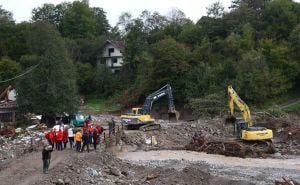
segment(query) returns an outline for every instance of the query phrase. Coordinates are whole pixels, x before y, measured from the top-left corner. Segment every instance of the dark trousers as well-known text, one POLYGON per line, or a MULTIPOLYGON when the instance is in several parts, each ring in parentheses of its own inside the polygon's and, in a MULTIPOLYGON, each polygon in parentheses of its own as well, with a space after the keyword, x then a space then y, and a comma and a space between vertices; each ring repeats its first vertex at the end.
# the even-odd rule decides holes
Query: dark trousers
POLYGON ((62 143, 64 142, 60 141, 57 141, 57 150, 63 150, 63 146, 62 143))
POLYGON ((96 151, 97 141, 97 137, 93 137, 93 142, 94 148, 96 151))
POLYGON ((67 142, 63 142, 64 144, 64 149, 68 148, 67 147, 67 142))
POLYGON ((92 140, 93 136, 92 138, 92 133, 89 133, 89 142, 88 140, 89 144, 92 144, 92 140))
POLYGON ((43 159, 43 173, 46 173, 48 171, 50 164, 50 159, 43 159))
POLYGON ((73 148, 74 137, 69 137, 70 147, 71 148, 73 148))
POLYGON ((83 142, 83 145, 81 151, 84 151, 85 145, 87 148, 88 153, 89 151, 89 143, 87 142, 83 142))
POLYGON ((80 152, 81 148, 81 142, 77 141, 76 142, 76 152, 80 152))

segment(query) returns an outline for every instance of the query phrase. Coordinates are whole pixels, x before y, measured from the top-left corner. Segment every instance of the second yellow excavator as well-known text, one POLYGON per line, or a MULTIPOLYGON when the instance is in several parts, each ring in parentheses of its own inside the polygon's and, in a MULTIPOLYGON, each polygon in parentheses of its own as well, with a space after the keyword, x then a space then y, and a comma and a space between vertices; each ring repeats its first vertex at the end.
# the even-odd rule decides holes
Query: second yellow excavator
POLYGON ((249 108, 245 102, 240 98, 236 92, 232 87, 233 86, 228 86, 228 101, 230 112, 230 118, 234 118, 234 119, 230 119, 235 121, 235 132, 237 136, 243 140, 253 141, 270 140, 273 138, 273 131, 264 127, 261 127, 253 126, 253 122, 251 118, 251 116, 249 108), (239 108, 242 114, 243 118, 243 120, 241 120, 235 119, 234 115, 234 104, 236 104, 239 108))

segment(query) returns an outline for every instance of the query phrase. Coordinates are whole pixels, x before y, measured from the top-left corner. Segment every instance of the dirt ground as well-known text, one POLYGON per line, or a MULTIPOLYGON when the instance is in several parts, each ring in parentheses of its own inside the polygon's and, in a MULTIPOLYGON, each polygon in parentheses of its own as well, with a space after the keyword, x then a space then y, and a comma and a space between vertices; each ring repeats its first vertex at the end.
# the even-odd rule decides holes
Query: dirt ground
MULTIPOLYGON (((153 131, 143 132, 136 130, 125 130, 125 134, 121 143, 117 146, 106 149, 103 144, 100 150, 92 150, 89 152, 77 153, 73 150, 69 149, 62 151, 54 151, 52 154, 52 160, 50 166, 49 174, 42 174, 42 168, 41 151, 35 151, 8 161, 4 165, 0 164, 0 185, 9 185, 13 184, 20 185, 35 185, 72 184, 76 185, 95 184, 159 184, 214 185, 218 184, 223 185, 248 185, 252 184, 265 185, 274 184, 276 180, 280 180, 284 176, 294 179, 300 179, 300 154, 299 125, 298 119, 292 120, 277 120, 265 119, 261 121, 269 127, 272 122, 272 128, 274 132, 274 144, 277 150, 275 154, 271 154, 262 158, 246 157, 248 158, 227 157, 222 155, 208 154, 201 152, 187 151, 185 146, 190 143, 192 136, 196 133, 224 139, 233 138, 232 125, 225 125, 222 118, 214 118, 212 119, 202 119, 195 121, 186 121, 170 122, 162 120, 156 120, 162 125, 162 129, 153 131), (153 135, 158 145, 146 144, 153 135)), ((105 120, 101 114, 98 120, 105 120)), ((114 120, 119 121, 118 116, 114 120)))

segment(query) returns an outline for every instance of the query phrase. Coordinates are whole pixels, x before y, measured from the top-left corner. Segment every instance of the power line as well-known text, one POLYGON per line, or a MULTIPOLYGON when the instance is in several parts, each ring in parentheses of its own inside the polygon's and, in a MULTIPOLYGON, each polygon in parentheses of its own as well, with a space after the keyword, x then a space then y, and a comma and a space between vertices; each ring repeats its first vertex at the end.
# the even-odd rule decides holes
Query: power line
POLYGON ((26 71, 20 74, 15 76, 15 77, 8 79, 0 81, 0 83, 3 83, 11 81, 21 77, 27 74, 33 70, 38 66, 41 64, 39 62, 37 65, 33 66, 26 71))

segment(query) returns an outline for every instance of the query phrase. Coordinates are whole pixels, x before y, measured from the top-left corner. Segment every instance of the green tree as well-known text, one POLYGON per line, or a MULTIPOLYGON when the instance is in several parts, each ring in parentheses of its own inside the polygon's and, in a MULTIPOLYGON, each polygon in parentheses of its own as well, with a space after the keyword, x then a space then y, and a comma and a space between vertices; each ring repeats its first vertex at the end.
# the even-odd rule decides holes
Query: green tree
POLYGON ((210 6, 206 8, 207 10, 207 15, 212 17, 214 18, 218 18, 222 17, 225 13, 224 10, 224 6, 219 2, 221 1, 217 1, 217 2, 212 3, 214 4, 208 5, 210 6))
POLYGON ((95 71, 93 70, 93 66, 89 63, 84 63, 78 62, 77 64, 76 62, 77 76, 77 83, 79 88, 79 92, 83 94, 92 94, 95 89, 93 86, 93 80, 95 76, 95 71))
POLYGON ((101 8, 96 7, 94 8, 93 9, 93 10, 96 22, 96 35, 98 36, 108 34, 109 28, 110 30, 110 26, 106 17, 106 12, 101 8))
POLYGON ((251 50, 254 46, 254 30, 252 26, 250 26, 252 25, 248 23, 243 26, 243 33, 241 42, 241 46, 242 46, 244 50, 251 50))
POLYGON ((0 5, 0 19, 5 19, 9 21, 13 21, 13 16, 12 12, 6 10, 2 8, 2 5, 0 5))
POLYGON ((0 7, 0 58, 4 56, 8 56, 9 55, 9 51, 8 47, 10 46, 10 41, 9 41, 13 33, 15 24, 13 20, 12 13, 4 9, 3 10, 1 4, 0 7))
POLYGON ((96 34, 96 21, 93 10, 89 8, 90 7, 86 4, 78 1, 74 1, 70 6, 65 13, 63 20, 62 31, 64 37, 68 37, 73 39, 82 38, 91 38, 95 36, 96 34))
POLYGON ((289 34, 297 24, 299 21, 299 7, 298 3, 294 2, 291 0, 273 0, 266 9, 263 14, 264 24, 265 22, 264 27, 272 38, 281 39, 287 39, 289 35, 289 34))
POLYGON ((264 57, 260 52, 256 51, 251 51, 244 54, 243 55, 238 67, 238 74, 234 84, 236 84, 238 92, 242 96, 246 98, 244 99, 259 104, 263 104, 266 99, 269 99, 275 96, 285 92, 292 87, 291 85, 281 71, 277 69, 269 69, 268 65, 264 57))
POLYGON ((185 86, 185 75, 189 68, 189 64, 186 59, 187 53, 186 48, 182 45, 178 43, 173 39, 165 39, 151 46, 151 51, 153 58, 152 67, 148 70, 151 70, 151 86, 158 88, 165 84, 170 83, 173 88, 177 93, 174 95, 176 98, 180 98, 184 99, 183 90, 185 86))
POLYGON ((21 65, 16 62, 7 58, 2 58, 0 61, 0 80, 6 80, 10 78, 14 77, 21 72, 21 65))
POLYGON ((56 114, 63 114, 64 112, 73 113, 77 110, 79 101, 77 95, 77 91, 75 79, 75 73, 72 61, 68 57, 66 48, 62 39, 54 27, 48 24, 42 23, 35 23, 31 32, 28 43, 32 53, 33 53, 38 57, 40 62, 38 67, 34 71, 21 79, 17 86, 18 97, 17 99, 20 109, 24 112, 32 112, 38 114, 42 114, 48 124, 53 124, 53 118, 55 118, 56 114))
POLYGON ((99 97, 108 97, 113 95, 119 88, 118 85, 119 87, 118 81, 116 76, 112 74, 112 73, 105 65, 99 64, 96 69, 95 76, 93 80, 93 85, 95 86, 95 90, 94 94, 98 95, 96 96, 99 97))
POLYGON ((125 84, 129 84, 135 81, 137 72, 138 65, 143 61, 140 60, 140 56, 143 51, 147 49, 146 41, 146 37, 144 32, 143 30, 144 26, 142 21, 138 19, 134 21, 134 22, 127 25, 126 30, 127 33, 125 37, 124 61, 123 66, 121 73, 121 75, 125 77, 124 78, 125 84))
POLYGON ((70 3, 65 2, 55 6, 54 4, 50 4, 46 3, 41 7, 35 8, 32 10, 32 18, 31 18, 33 22, 42 21, 46 21, 56 26, 56 28, 60 30, 61 32, 62 21, 65 13, 68 8, 69 8, 70 4, 70 3))
POLYGON ((291 48, 295 55, 299 58, 300 58, 300 51, 299 53, 300 49, 300 22, 293 30, 290 34, 289 39, 289 40, 291 44, 291 48))

